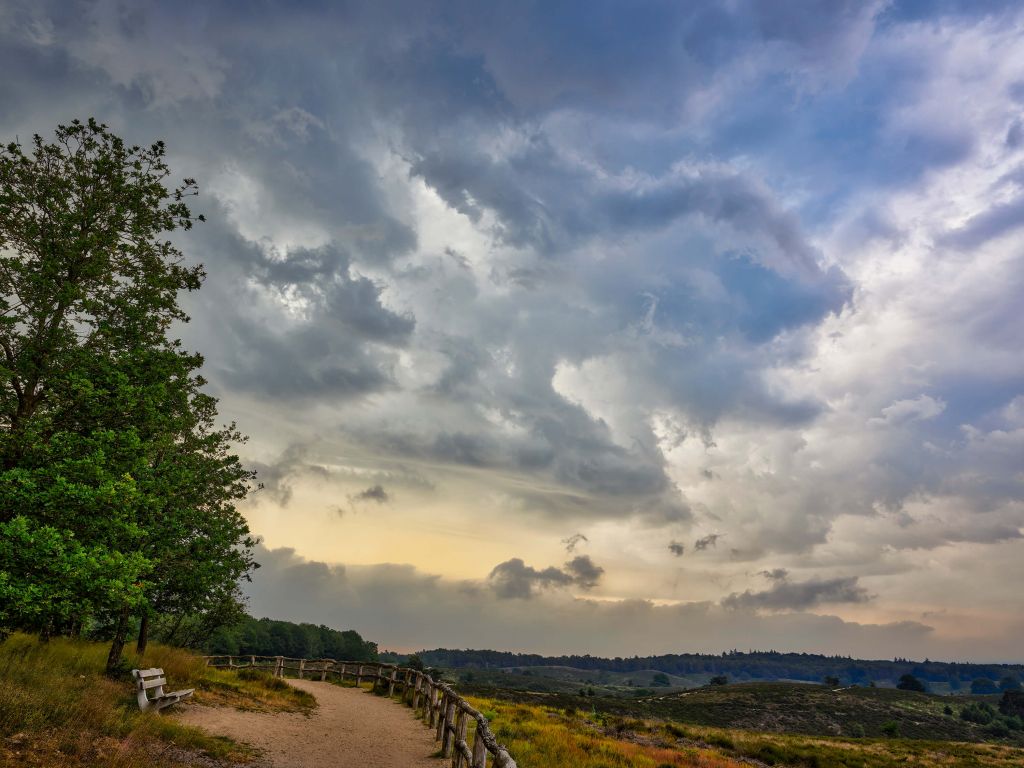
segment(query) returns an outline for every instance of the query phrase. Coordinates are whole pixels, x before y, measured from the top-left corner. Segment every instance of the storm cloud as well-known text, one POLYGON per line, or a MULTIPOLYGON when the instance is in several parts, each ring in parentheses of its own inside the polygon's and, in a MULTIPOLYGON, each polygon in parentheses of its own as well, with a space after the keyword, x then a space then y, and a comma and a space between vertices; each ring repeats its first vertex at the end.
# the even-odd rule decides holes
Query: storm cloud
POLYGON ((174 173, 199 179, 201 195, 189 203, 209 221, 174 240, 209 275, 201 291, 181 297, 192 322, 174 328, 185 348, 199 352, 222 415, 252 437, 239 451, 264 485, 242 509, 272 550, 252 589, 253 605, 286 618, 357 623, 382 642, 411 643, 430 600, 451 623, 478 612, 488 624, 471 638, 444 636, 444 623, 424 623, 422 644, 499 644, 558 651, 581 650, 612 626, 605 648, 640 653, 663 634, 686 646, 731 647, 730 630, 770 647, 796 648, 805 631, 819 649, 920 647, 997 653, 1014 631, 1005 607, 1019 607, 1024 520, 1023 257, 1016 243, 1022 220, 1024 17, 1016 3, 736 2, 530 5, 415 2, 238 6, 228 3, 15 2, 0 9, 0 133, 6 141, 93 114, 133 143, 165 139, 174 173), (366 609, 379 596, 393 606, 391 624, 366 609), (918 610, 941 606, 933 631, 916 623, 918 610), (555 631, 564 608, 579 626, 555 631), (366 514, 333 515, 346 500, 366 514))

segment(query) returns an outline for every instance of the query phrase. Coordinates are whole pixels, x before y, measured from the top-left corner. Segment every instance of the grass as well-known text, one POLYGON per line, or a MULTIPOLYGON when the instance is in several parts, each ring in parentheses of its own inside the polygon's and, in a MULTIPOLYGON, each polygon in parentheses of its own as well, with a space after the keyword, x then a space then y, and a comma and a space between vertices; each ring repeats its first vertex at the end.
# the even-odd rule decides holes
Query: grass
POLYGON ((107 645, 59 638, 44 644, 25 634, 14 634, 0 646, 0 766, 134 768, 190 765, 189 753, 200 752, 219 760, 240 763, 250 762, 256 755, 249 749, 177 722, 173 717, 139 711, 128 670, 138 666, 163 668, 172 690, 196 688, 195 701, 208 704, 225 704, 252 709, 302 711, 316 706, 312 697, 262 673, 240 674, 206 668, 201 658, 183 650, 152 644, 142 660, 128 655, 123 673, 113 680, 103 675, 107 645))
POLYGON ((797 768, 894 768, 898 766, 945 766, 952 768, 1007 768, 1024 765, 1024 749, 1010 745, 895 738, 848 738, 766 733, 690 725, 598 713, 593 710, 564 709, 491 698, 471 698, 472 704, 486 714, 499 741, 505 744, 520 765, 532 768, 634 768, 662 768, 689 766, 709 768, 737 768, 750 765, 789 766, 797 768))

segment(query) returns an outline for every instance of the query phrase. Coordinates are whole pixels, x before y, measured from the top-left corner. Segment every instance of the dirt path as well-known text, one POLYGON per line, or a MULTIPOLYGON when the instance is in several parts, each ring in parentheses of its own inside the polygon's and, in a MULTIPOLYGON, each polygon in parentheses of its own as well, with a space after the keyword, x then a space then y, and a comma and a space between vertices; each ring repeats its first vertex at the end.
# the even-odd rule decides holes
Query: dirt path
POLYGON ((288 680, 292 684, 314 695, 319 705, 312 714, 247 712, 225 707, 188 706, 179 716, 181 721, 262 749, 272 768, 443 768, 444 762, 430 756, 437 751, 431 730, 416 720, 410 709, 386 698, 373 695, 361 689, 340 687, 332 684, 305 680, 288 680))

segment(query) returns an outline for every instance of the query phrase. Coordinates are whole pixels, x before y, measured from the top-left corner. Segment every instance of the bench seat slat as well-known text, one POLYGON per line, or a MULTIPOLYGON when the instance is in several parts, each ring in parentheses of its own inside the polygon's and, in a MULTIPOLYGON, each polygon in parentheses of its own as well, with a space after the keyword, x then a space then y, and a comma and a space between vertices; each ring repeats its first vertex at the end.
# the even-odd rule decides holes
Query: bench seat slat
POLYGON ((168 693, 163 693, 163 687, 167 682, 162 669, 155 668, 144 670, 133 670, 132 674, 136 681, 138 702, 141 710, 152 708, 158 711, 175 704, 182 700, 192 696, 194 689, 185 689, 168 693), (148 691, 156 688, 154 698, 149 698, 148 691))

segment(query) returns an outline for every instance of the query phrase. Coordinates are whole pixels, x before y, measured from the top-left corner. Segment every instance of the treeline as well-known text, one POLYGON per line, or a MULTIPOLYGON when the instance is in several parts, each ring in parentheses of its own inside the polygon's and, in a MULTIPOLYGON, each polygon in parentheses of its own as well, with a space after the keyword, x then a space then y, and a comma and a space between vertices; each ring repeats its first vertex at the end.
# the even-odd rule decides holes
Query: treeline
POLYGON ((970 687, 971 682, 980 678, 998 681, 1004 677, 1024 674, 1024 665, 955 663, 931 661, 916 662, 904 659, 886 660, 859 660, 846 657, 764 651, 743 652, 731 651, 721 655, 699 654, 670 654, 657 656, 604 658, 586 655, 547 656, 483 650, 435 649, 418 653, 425 664, 438 667, 479 669, 548 666, 562 666, 585 670, 629 673, 652 670, 680 676, 699 674, 726 675, 732 680, 800 680, 819 683, 826 677, 837 677, 843 685, 865 685, 871 682, 894 682, 908 674, 930 683, 947 683, 955 690, 970 687))
POLYGON ((377 661, 378 655, 376 643, 363 640, 359 633, 353 630, 339 631, 326 626, 307 623, 298 623, 246 616, 243 621, 233 627, 222 627, 213 633, 203 647, 208 655, 237 655, 282 656, 307 659, 330 658, 340 661, 377 661))
POLYGON ((250 577, 254 541, 235 503, 248 493, 253 477, 232 450, 244 438, 232 427, 218 424, 217 401, 204 392, 201 356, 185 350, 170 332, 188 319, 178 302, 179 292, 198 290, 205 275, 200 265, 189 263, 169 238, 200 220, 185 204, 198 190, 192 179, 169 185, 164 145, 130 146, 94 120, 57 127, 53 142, 36 135, 26 150, 16 141, 0 148, 0 637, 15 628, 44 636, 89 634, 111 639, 108 672, 117 669, 129 631, 138 631, 138 648, 143 652, 151 629, 171 642, 199 638, 241 617, 240 581, 250 577))

